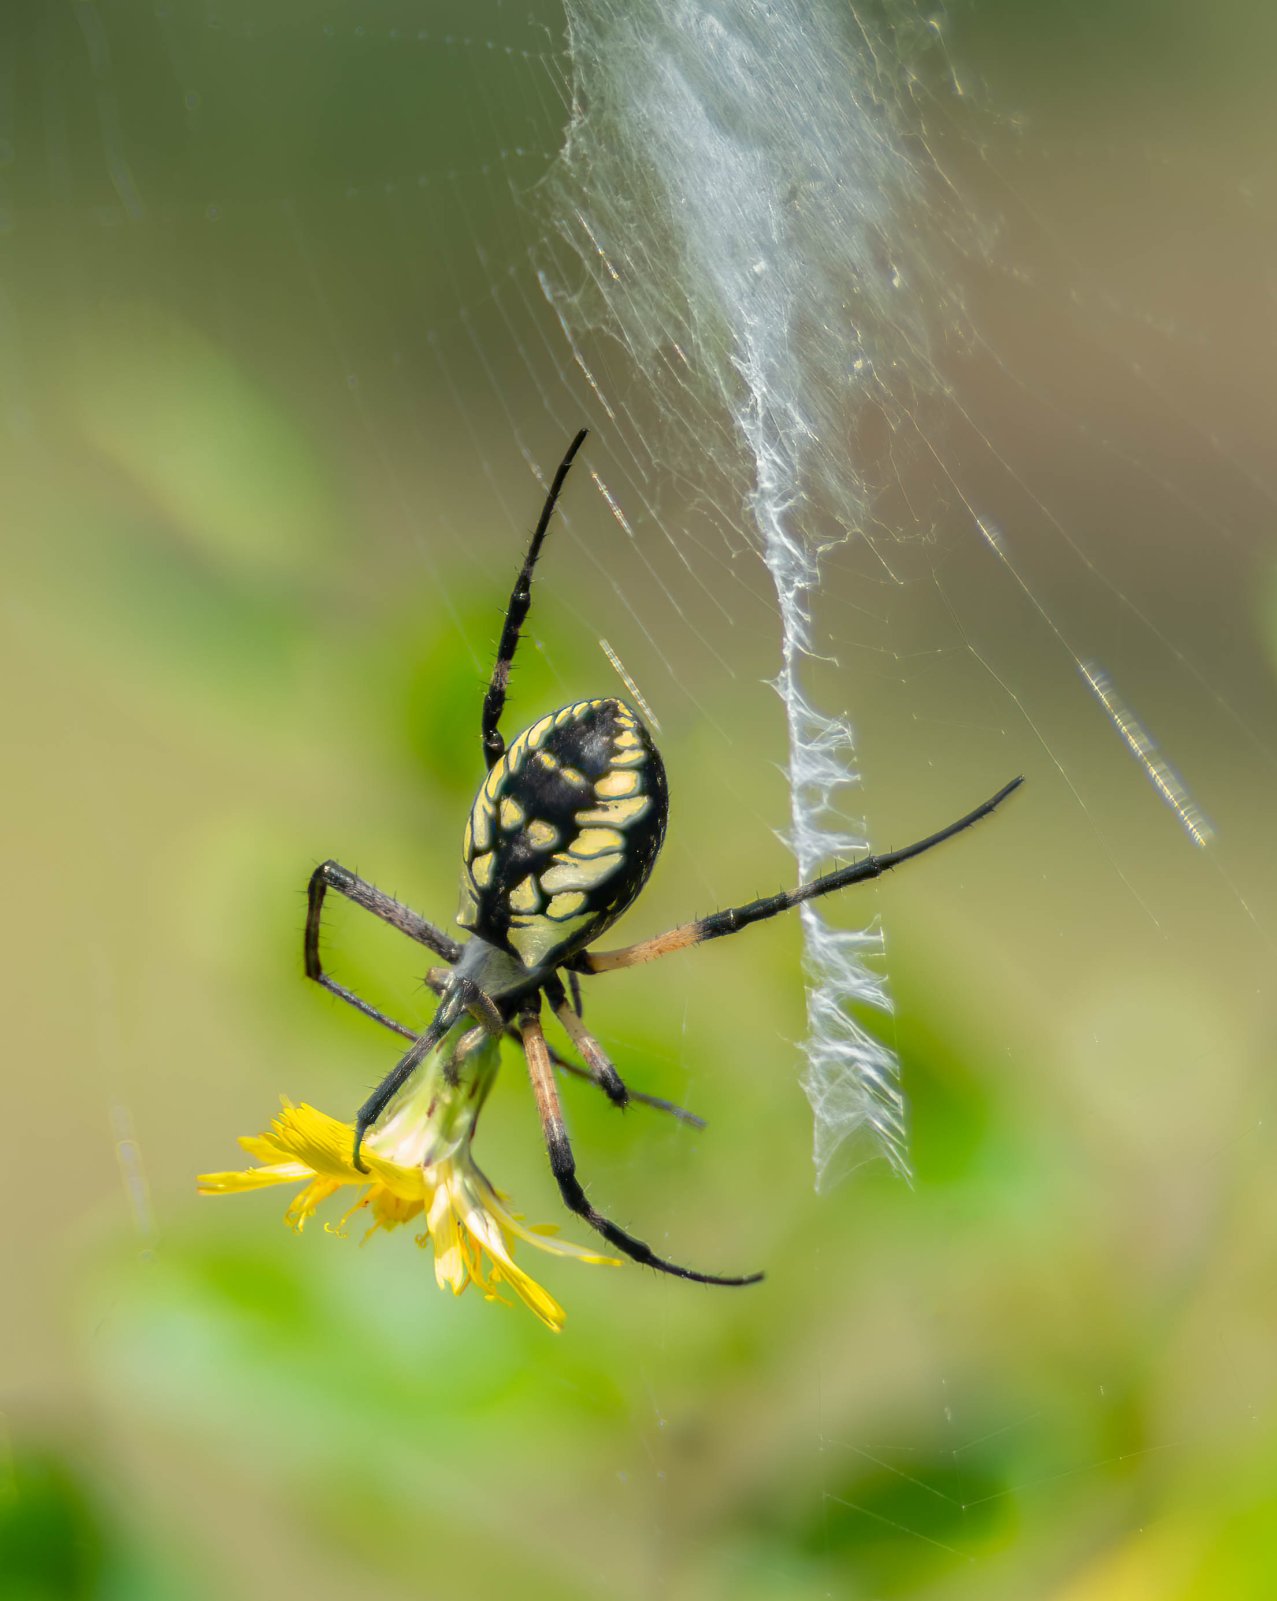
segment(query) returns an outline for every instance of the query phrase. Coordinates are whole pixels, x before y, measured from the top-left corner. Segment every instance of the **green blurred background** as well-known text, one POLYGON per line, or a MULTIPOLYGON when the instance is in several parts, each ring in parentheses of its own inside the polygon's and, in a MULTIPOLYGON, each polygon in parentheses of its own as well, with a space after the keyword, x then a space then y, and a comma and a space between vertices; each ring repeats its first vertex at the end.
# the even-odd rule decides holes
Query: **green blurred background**
MULTIPOLYGON (((882 917, 912 1124, 913 1187, 873 1162, 816 1196, 796 1042, 804 1028, 798 929, 784 924, 592 987, 589 1017, 631 1082, 703 1113, 705 1134, 564 1087, 582 1169, 598 1202, 674 1258, 724 1272, 767 1268, 765 1285, 739 1294, 559 1263, 530 1263, 569 1310, 557 1339, 522 1312, 442 1297, 407 1236, 356 1244, 283 1228, 279 1194, 197 1201, 194 1174, 235 1164, 234 1136, 264 1127, 281 1093, 347 1117, 395 1056, 394 1043, 301 980, 303 886, 330 854, 442 921, 454 910, 460 824, 480 771, 477 709, 514 561, 540 498, 526 458, 550 465, 582 419, 605 478, 620 431, 579 404, 570 354, 534 284, 546 232, 538 194, 566 120, 561 17, 552 6, 14 4, 0 18, 0 448, 3 452, 7 1051, 0 1590, 4 1598, 344 1596, 907 1597, 1136 1601, 1277 1594, 1273 1102, 1273 684, 1271 7, 971 5, 940 21, 955 75, 977 108, 951 152, 992 235, 966 292, 985 337, 949 369, 966 420, 951 442, 969 488, 1014 533, 1040 612, 953 519, 902 541, 897 585, 862 551, 833 554, 819 622, 842 665, 812 668, 822 694, 857 722, 872 839, 898 845, 948 820, 1019 770, 1031 781, 997 821, 844 908, 849 925, 882 917), (1195 851, 1079 679, 1074 657, 1102 662, 1220 831, 1195 851)), ((547 557, 510 723, 616 684, 596 642, 606 635, 657 708, 674 795, 671 842, 627 938, 786 881, 783 721, 771 690, 777 632, 764 572, 710 526, 680 551, 665 533, 698 526, 697 485, 673 484, 630 542, 581 476, 547 557)), ((479 1159, 533 1220, 559 1218, 523 1073, 512 1059, 486 1114, 479 1159)), ((327 946, 336 972, 407 1019, 428 1016, 418 952, 338 906, 327 946)))

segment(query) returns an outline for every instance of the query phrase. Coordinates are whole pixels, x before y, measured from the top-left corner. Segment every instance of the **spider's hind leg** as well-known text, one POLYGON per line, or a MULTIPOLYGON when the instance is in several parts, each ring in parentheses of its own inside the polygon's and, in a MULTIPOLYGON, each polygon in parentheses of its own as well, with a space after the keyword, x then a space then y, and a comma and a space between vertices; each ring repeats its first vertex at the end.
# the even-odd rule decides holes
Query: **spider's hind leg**
POLYGON ((935 834, 902 849, 867 856, 794 889, 723 910, 669 930, 660 935, 623 948, 598 952, 586 949, 570 959, 571 967, 584 974, 598 974, 652 961, 716 938, 729 935, 809 901, 864 881, 871 880, 949 840, 993 812, 1024 780, 1018 776, 977 808, 935 834))

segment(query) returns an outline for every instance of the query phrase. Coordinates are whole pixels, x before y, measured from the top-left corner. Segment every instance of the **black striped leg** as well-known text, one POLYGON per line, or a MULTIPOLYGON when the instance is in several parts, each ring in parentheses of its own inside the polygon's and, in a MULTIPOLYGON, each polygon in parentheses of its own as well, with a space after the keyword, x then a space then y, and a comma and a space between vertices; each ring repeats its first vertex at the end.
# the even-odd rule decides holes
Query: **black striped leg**
POLYGON ((532 576, 555 506, 572 463, 588 432, 582 428, 571 443, 554 476, 508 605, 493 672, 485 697, 482 714, 482 743, 487 766, 490 770, 504 753, 505 743, 498 726, 505 702, 510 673, 522 626, 530 609, 532 576))
MULTIPOLYGON (((368 1130, 376 1121, 426 1058, 442 1041, 466 1007, 461 985, 450 985, 446 989, 435 1017, 373 1091, 356 1115, 352 1165, 361 1172, 369 1171, 360 1160, 361 1145, 368 1130)), ((455 1071, 455 1057, 450 1066, 455 1071)))
POLYGON ((326 892, 331 888, 449 962, 455 962, 461 951, 461 945, 410 909, 331 859, 314 870, 308 885, 308 908, 304 936, 304 962, 306 976, 369 1018, 410 1037, 415 1037, 416 1031, 408 1030, 350 990, 333 979, 324 971, 320 951, 322 909, 326 892))
POLYGON ((954 823, 923 840, 896 851, 867 857, 795 889, 722 911, 678 927, 646 941, 612 951, 581 953, 571 964, 580 972, 593 974, 620 969, 656 959, 712 939, 735 933, 751 924, 780 914, 803 902, 875 878, 906 861, 923 854, 991 814, 1024 780, 1018 776, 990 799, 954 823))
POLYGON ((624 1108, 629 1100, 629 1091, 612 1063, 600 1045, 584 1026, 579 1015, 570 1004, 563 986, 555 976, 543 985, 546 997, 573 1044, 584 1060, 591 1078, 615 1105, 624 1108))
POLYGON ((540 1023, 540 993, 527 1000, 520 1014, 520 1032, 552 1170, 566 1207, 596 1229, 609 1243, 637 1262, 673 1276, 705 1284, 736 1286, 758 1282, 763 1274, 740 1277, 724 1277, 702 1274, 679 1266, 657 1256, 647 1244, 626 1232, 593 1209, 579 1181, 564 1122, 549 1052, 540 1023))

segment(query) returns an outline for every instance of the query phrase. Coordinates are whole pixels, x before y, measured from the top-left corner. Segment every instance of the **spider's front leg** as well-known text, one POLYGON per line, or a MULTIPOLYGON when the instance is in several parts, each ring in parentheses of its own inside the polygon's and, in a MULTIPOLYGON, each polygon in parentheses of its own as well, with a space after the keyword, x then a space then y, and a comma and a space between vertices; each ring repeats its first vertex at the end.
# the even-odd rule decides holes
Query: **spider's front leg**
MULTIPOLYGON (((368 1171, 359 1158, 365 1134, 377 1121, 399 1091, 468 1009, 486 1033, 498 1038, 506 1031, 507 1021, 496 1004, 470 977, 451 973, 441 985, 441 1001, 433 1020, 373 1091, 356 1115, 352 1165, 361 1172, 368 1171)), ((459 1082, 460 1064, 466 1052, 457 1052, 445 1063, 444 1074, 450 1085, 459 1082)))
POLYGON ((533 572, 556 504, 573 461, 587 435, 587 430, 581 429, 573 439, 553 478, 508 605, 493 671, 482 709, 482 743, 486 765, 490 769, 501 759, 506 747, 499 725, 506 698, 510 674, 522 627, 530 608, 533 572))
POLYGON ((450 996, 440 1007, 426 1031, 419 1036, 390 1071, 376 1087, 357 1113, 351 1165, 360 1172, 367 1173, 368 1169, 361 1161, 361 1147, 368 1130, 373 1126, 392 1100, 433 1049, 437 1047, 453 1024, 460 1009, 450 996))
POLYGON ((326 892, 331 888, 452 964, 461 953, 461 945, 411 909, 330 859, 315 869, 308 884, 308 907, 304 935, 304 964, 306 976, 371 1019, 409 1038, 417 1032, 399 1023, 332 978, 323 968, 320 952, 322 912, 326 892))

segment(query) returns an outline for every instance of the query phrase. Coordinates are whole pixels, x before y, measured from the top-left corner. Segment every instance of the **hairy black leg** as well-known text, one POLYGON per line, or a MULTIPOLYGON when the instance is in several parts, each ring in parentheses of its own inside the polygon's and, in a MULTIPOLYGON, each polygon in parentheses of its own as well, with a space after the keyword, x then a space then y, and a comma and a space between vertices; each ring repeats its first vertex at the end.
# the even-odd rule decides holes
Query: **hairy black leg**
POLYGON ((369 1018, 409 1038, 415 1038, 417 1031, 400 1024, 345 986, 340 984, 324 971, 320 951, 322 909, 327 889, 333 889, 451 963, 460 955, 461 945, 412 910, 330 859, 315 869, 308 884, 308 906, 304 937, 304 965, 306 976, 369 1018))
POLYGON ((551 1167, 565 1205, 631 1259, 676 1277, 711 1285, 740 1286, 757 1282, 764 1276, 760 1273, 741 1277, 711 1276, 678 1266, 656 1255, 647 1244, 608 1220, 591 1205, 579 1181, 563 1118, 549 1052, 540 1023, 540 993, 526 1002, 520 1014, 520 1029, 551 1167))
POLYGON ((321 912, 326 890, 331 888, 417 942, 427 947, 450 964, 458 960, 462 945, 413 910, 334 861, 329 859, 314 870, 309 883, 305 949, 307 976, 318 979, 321 975, 318 941, 321 912))
POLYGON ((313 871, 308 886, 308 907, 304 935, 304 964, 306 976, 374 1020, 394 1026, 386 1016, 325 973, 319 948, 323 904, 327 890, 331 888, 449 962, 454 963, 460 954, 461 945, 409 908, 334 861, 328 860, 313 871))
POLYGON ((581 429, 571 443, 553 478, 537 525, 509 601, 492 676, 485 697, 482 714, 482 743, 487 766, 490 770, 504 753, 505 743, 498 726, 506 698, 510 672, 522 627, 530 607, 532 574, 559 495, 574 458, 587 435, 587 430, 581 429))
POLYGON ((572 965, 584 973, 599 973, 623 968, 659 958, 715 938, 735 933, 755 922, 775 916, 806 901, 876 877, 946 841, 990 814, 1024 781, 1018 776, 982 805, 935 834, 899 850, 867 857, 797 888, 712 914, 635 945, 607 952, 585 952, 572 959, 572 965))
POLYGON ((360 1159, 360 1151, 365 1135, 432 1050, 438 1046, 464 1010, 464 1004, 459 987, 448 986, 433 1020, 376 1087, 356 1114, 352 1164, 358 1171, 368 1172, 360 1159))

